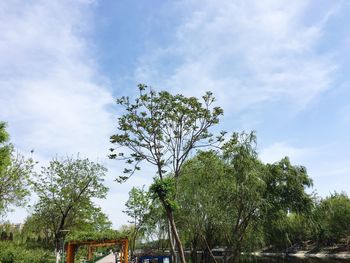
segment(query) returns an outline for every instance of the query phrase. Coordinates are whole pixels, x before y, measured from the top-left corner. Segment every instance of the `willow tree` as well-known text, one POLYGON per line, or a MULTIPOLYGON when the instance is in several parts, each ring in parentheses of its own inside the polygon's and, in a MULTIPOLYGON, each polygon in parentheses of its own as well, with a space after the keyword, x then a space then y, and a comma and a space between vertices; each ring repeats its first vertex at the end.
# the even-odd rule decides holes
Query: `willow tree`
POLYGON ((116 179, 120 182, 127 180, 136 170, 140 170, 140 163, 145 161, 155 166, 157 173, 157 187, 154 187, 165 210, 170 224, 171 232, 175 240, 180 256, 181 262, 185 262, 183 247, 180 239, 174 219, 174 206, 172 201, 166 195, 167 187, 163 184, 166 174, 171 173, 175 180, 180 176, 183 165, 191 152, 195 149, 201 147, 207 147, 223 140, 224 133, 216 136, 209 132, 209 128, 219 123, 219 116, 223 114, 223 110, 219 107, 213 107, 212 105, 215 100, 211 92, 207 92, 202 98, 202 103, 198 98, 192 97, 186 97, 180 94, 174 95, 165 91, 157 92, 146 86, 141 83, 138 87, 140 92, 134 102, 131 102, 129 97, 120 97, 116 103, 124 107, 125 113, 118 118, 118 133, 111 136, 111 142, 126 152, 120 152, 115 148, 110 148, 111 152, 110 159, 125 160, 128 167, 124 169, 125 174, 116 179))
POLYGON ((185 241, 191 252, 191 262, 195 263, 198 262, 197 257, 197 250, 203 251, 201 262, 217 262, 212 252, 212 247, 226 245, 221 241, 223 237, 228 234, 227 228, 223 228, 223 218, 221 214, 228 209, 222 205, 222 199, 221 195, 223 188, 228 185, 225 172, 226 168, 223 160, 217 152, 213 151, 200 151, 195 157, 186 162, 183 169, 181 177, 178 183, 177 196, 177 201, 183 210, 176 214, 179 224, 181 235, 185 237, 185 241))

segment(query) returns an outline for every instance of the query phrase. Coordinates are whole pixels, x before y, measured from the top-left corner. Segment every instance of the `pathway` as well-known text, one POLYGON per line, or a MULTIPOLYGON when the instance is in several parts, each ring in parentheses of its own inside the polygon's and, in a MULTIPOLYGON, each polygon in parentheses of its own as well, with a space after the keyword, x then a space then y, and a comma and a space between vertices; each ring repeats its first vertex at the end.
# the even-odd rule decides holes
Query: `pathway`
POLYGON ((114 263, 116 262, 115 257, 116 256, 112 253, 103 258, 95 262, 98 263, 114 263))

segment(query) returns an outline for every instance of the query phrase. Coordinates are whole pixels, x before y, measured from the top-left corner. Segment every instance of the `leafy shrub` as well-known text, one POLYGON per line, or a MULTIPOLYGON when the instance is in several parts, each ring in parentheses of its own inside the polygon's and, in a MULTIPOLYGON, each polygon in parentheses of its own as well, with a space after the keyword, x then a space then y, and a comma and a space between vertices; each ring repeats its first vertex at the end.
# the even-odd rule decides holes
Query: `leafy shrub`
POLYGON ((318 225, 318 230, 316 233, 317 237, 316 238, 317 240, 322 242, 328 244, 339 242, 344 238, 350 235, 350 200, 348 196, 344 193, 335 193, 321 201, 317 207, 314 212, 314 216, 316 221, 318 225))
POLYGON ((54 258, 53 253, 42 249, 29 249, 24 246, 26 245, 19 246, 12 242, 6 241, 4 242, 0 242, 0 262, 3 263, 54 263, 54 258))

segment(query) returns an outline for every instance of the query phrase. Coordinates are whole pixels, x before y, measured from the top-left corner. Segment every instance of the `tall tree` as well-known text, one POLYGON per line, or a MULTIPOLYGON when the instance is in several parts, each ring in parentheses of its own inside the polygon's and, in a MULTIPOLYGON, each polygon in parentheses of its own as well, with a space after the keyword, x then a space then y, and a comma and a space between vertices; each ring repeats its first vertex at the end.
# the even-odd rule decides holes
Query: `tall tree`
POLYGON ((263 196, 266 186, 264 180, 265 167, 258 159, 256 148, 256 136, 254 132, 248 133, 234 133, 230 140, 223 145, 223 155, 226 165, 225 177, 222 183, 221 205, 227 208, 222 213, 223 219, 230 234, 226 236, 227 242, 233 249, 234 254, 233 260, 238 261, 244 243, 249 229, 256 220, 259 219, 260 212, 266 204, 264 201, 263 196))
POLYGON ((74 228, 84 219, 89 220, 88 214, 92 214, 96 212, 91 198, 105 198, 108 188, 103 185, 104 177, 106 172, 106 168, 100 164, 94 163, 86 159, 78 159, 69 158, 62 160, 55 159, 51 161, 48 167, 42 167, 41 173, 36 175, 32 183, 33 188, 39 199, 34 208, 34 213, 49 230, 53 234, 56 251, 60 249, 60 240, 64 234, 61 230, 69 230, 74 228))
POLYGON ((288 213, 293 212, 299 214, 310 210, 312 202, 311 197, 305 191, 307 187, 311 186, 312 182, 308 176, 305 167, 292 165, 287 157, 276 163, 272 164, 264 164, 258 159, 258 155, 256 149, 256 136, 253 132, 249 134, 243 133, 239 134, 235 133, 229 142, 226 143, 223 148, 224 158, 228 165, 227 172, 230 179, 225 185, 232 187, 223 187, 229 190, 225 198, 227 202, 228 211, 232 211, 230 216, 233 220, 232 238, 230 241, 236 253, 235 260, 238 260, 240 252, 249 232, 250 228, 254 228, 256 224, 264 226, 265 237, 274 230, 273 223, 288 213))
POLYGON ((122 146, 129 150, 125 153, 122 152, 114 153, 115 149, 111 149, 112 153, 109 157, 113 159, 125 160, 131 167, 125 169, 124 172, 129 175, 119 177, 120 181, 126 180, 131 174, 140 169, 139 165, 142 161, 146 161, 155 166, 157 171, 157 176, 159 180, 158 194, 159 198, 165 209, 180 256, 181 262, 185 262, 185 258, 183 248, 174 219, 173 206, 167 200, 162 183, 168 168, 172 173, 174 178, 178 178, 181 174, 182 167, 192 150, 201 147, 207 147, 223 139, 223 132, 221 136, 215 137, 209 132, 209 128, 215 125, 219 122, 219 116, 223 114, 223 110, 219 107, 211 107, 215 100, 211 92, 207 92, 203 97, 203 103, 194 97, 186 97, 182 95, 173 95, 165 91, 157 92, 140 83, 139 88, 140 94, 133 104, 128 97, 123 97, 117 100, 117 103, 125 108, 126 113, 119 117, 118 122, 119 133, 111 136, 111 142, 119 147, 122 146))
POLYGON ((9 143, 9 135, 6 130, 6 125, 4 122, 0 122, 0 215, 4 215, 8 211, 10 206, 13 205, 22 206, 25 202, 25 197, 29 195, 28 186, 28 179, 33 170, 34 162, 30 159, 26 160, 24 157, 17 153, 15 153, 13 145, 9 143))
POLYGON ((284 157, 279 161, 275 163, 266 165, 266 171, 264 179, 266 186, 266 190, 264 194, 264 198, 267 204, 264 209, 262 224, 264 228, 265 238, 268 243, 286 247, 291 246, 291 241, 286 230, 287 224, 291 219, 287 217, 291 212, 297 215, 310 214, 313 202, 310 194, 307 194, 305 190, 312 185, 312 181, 308 176, 306 168, 302 166, 292 165, 288 157, 284 157))

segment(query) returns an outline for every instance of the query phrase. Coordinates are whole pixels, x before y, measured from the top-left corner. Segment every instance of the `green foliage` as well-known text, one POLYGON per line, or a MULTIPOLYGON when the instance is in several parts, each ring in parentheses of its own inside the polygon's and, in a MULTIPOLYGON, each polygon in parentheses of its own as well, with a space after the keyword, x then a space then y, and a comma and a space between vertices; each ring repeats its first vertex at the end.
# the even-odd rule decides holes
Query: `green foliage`
POLYGON ((168 248, 168 230, 169 232, 168 225, 168 221, 166 212, 158 197, 153 194, 154 198, 152 200, 149 211, 144 217, 144 222, 142 232, 144 241, 146 239, 148 245, 138 244, 138 246, 142 246, 147 247, 151 244, 153 249, 156 249, 161 252, 163 248, 168 248))
POLYGON ((175 186, 175 180, 174 178, 169 176, 162 179, 155 179, 153 183, 150 187, 150 192, 153 199, 160 198, 165 206, 170 208, 174 210, 178 208, 178 204, 175 200, 176 187, 175 186))
MULTIPOLYGON (((127 155, 123 152, 115 153, 115 148, 111 148, 111 153, 110 158, 120 160, 124 160, 129 167, 124 172, 129 175, 140 169, 139 165, 143 160, 157 166, 157 171, 160 177, 164 174, 167 166, 171 167, 176 178, 177 177, 183 163, 192 149, 199 147, 208 146, 223 140, 223 132, 220 136, 215 137, 209 132, 209 128, 219 122, 219 116, 223 114, 221 107, 212 107, 212 104, 215 100, 211 92, 207 92, 203 97, 203 103, 194 97, 186 97, 179 94, 173 95, 166 91, 156 92, 145 85, 139 84, 140 95, 136 98, 134 103, 131 103, 129 97, 123 97, 117 100, 117 104, 122 105, 127 113, 118 118, 118 128, 120 133, 111 136, 111 142, 120 146, 125 147, 131 150, 131 154, 127 155)), ((121 182, 129 177, 125 176, 119 179, 121 182)))
POLYGON ((131 219, 131 223, 132 223, 138 226, 143 224, 142 223, 145 215, 149 212, 150 206, 151 201, 149 193, 143 188, 145 187, 140 188, 134 187, 130 190, 129 194, 129 198, 127 202, 125 203, 126 209, 126 210, 122 212, 126 213, 131 219))
POLYGON ((66 242, 71 241, 92 241, 94 240, 99 241, 110 240, 115 239, 126 238, 125 233, 121 233, 117 231, 113 230, 108 230, 110 231, 104 231, 100 232, 94 231, 74 231, 68 234, 65 239, 66 242))
POLYGON ((307 233, 301 229, 297 230, 298 226, 308 228, 310 223, 304 215, 311 213, 313 202, 311 195, 307 194, 305 189, 312 185, 312 181, 307 174, 306 168, 302 166, 293 166, 287 156, 278 162, 266 165, 266 174, 265 178, 266 186, 266 191, 264 195, 266 202, 262 223, 263 223, 266 242, 280 248, 287 248, 302 239, 298 236, 297 232, 304 232, 306 238, 307 233))
POLYGON ((309 240, 313 231, 310 221, 307 214, 301 213, 287 213, 281 210, 279 215, 274 218, 273 220, 269 219, 269 226, 263 225, 263 229, 265 237, 265 242, 270 245, 273 245, 275 249, 282 250, 289 248, 295 245, 299 245, 303 242, 309 240))
POLYGON ((254 229, 255 225, 260 219, 261 213, 266 205, 264 194, 266 190, 266 183, 264 179, 265 173, 265 166, 258 160, 258 156, 256 150, 256 136, 254 132, 248 134, 243 132, 242 134, 234 133, 230 140, 223 145, 223 158, 226 164, 225 176, 221 188, 221 203, 222 207, 226 207, 222 215, 225 226, 229 233, 226 241, 228 245, 234 248, 237 252, 237 256, 247 241, 247 233, 249 229, 254 229))
POLYGON ((54 260, 53 253, 42 249, 29 249, 24 246, 17 245, 12 242, 0 242, 0 262, 3 263, 51 263, 55 262, 54 260))
POLYGON ((303 215, 311 211, 312 199, 304 190, 312 184, 304 167, 291 165, 287 157, 274 164, 263 164, 258 158, 255 133, 234 133, 230 140, 223 145, 222 152, 200 152, 193 158, 185 163, 180 179, 178 180, 176 200, 181 208, 175 215, 181 231, 181 235, 188 247, 204 250, 218 245, 232 248, 239 258, 239 251, 253 250, 267 244, 285 248, 296 242, 300 242, 309 233, 303 230, 309 226, 309 220, 303 215))
POLYGON ((125 205, 127 209, 123 212, 127 214, 131 219, 129 222, 133 224, 133 227, 131 233, 131 256, 132 258, 135 247, 136 240, 139 233, 143 231, 146 223, 147 216, 150 211, 151 201, 149 192, 144 189, 144 187, 140 188, 133 187, 129 193, 129 198, 125 205))
POLYGON ((50 163, 48 167, 43 167, 41 173, 36 175, 36 177, 32 182, 33 188, 39 198, 38 202, 34 205, 34 212, 30 222, 39 230, 49 235, 55 242, 57 249, 59 246, 59 240, 63 234, 62 230, 103 230, 111 225, 107 218, 97 206, 92 202, 92 198, 105 198, 108 188, 103 185, 104 177, 107 170, 104 166, 92 162, 87 159, 79 159, 68 158, 63 160, 54 159, 50 163))
POLYGON ((91 208, 85 210, 85 216, 83 216, 78 224, 79 225, 78 229, 83 229, 87 231, 107 231, 112 229, 112 223, 109 219, 107 215, 102 211, 100 207, 98 207, 94 205, 90 207, 91 208))
POLYGON ((316 208, 313 213, 317 226, 316 231, 316 235, 315 239, 321 242, 328 243, 340 242, 342 238, 347 238, 350 234, 350 200, 348 196, 344 193, 335 193, 328 197, 322 200, 317 204, 316 208))
POLYGON ((0 215, 4 215, 9 209, 9 205, 23 206, 26 202, 25 198, 29 195, 28 186, 28 179, 33 170, 34 163, 32 159, 26 159, 22 156, 14 151, 13 145, 9 143, 9 135, 6 130, 6 126, 4 122, 0 122, 0 215))
MULTIPOLYGON (((292 166, 287 156, 278 162, 273 164, 267 164, 268 172, 266 178, 267 187, 266 196, 271 208, 276 211, 282 210, 292 212, 310 212, 312 201, 309 195, 305 192, 305 188, 312 186, 312 181, 307 174, 306 168, 302 166, 292 166), (277 195, 280 198, 276 198, 277 195)), ((272 213, 271 209, 268 213, 272 213)))
POLYGON ((200 152, 193 158, 188 161, 184 166, 182 171, 181 178, 178 183, 178 189, 177 200, 181 208, 177 213, 177 217, 182 236, 185 240, 188 247, 198 246, 197 247, 205 250, 205 241, 212 245, 218 245, 221 241, 220 237, 222 228, 221 214, 223 208, 220 203, 221 184, 224 176, 225 168, 223 160, 213 151, 207 152, 200 152))

